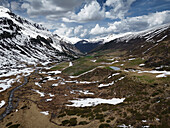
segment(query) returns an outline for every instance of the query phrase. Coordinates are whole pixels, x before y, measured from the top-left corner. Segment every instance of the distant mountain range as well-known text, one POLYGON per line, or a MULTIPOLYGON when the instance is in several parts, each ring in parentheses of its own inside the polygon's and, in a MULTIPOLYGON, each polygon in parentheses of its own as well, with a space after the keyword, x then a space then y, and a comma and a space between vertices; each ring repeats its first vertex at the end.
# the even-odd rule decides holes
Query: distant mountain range
POLYGON ((45 64, 49 62, 54 62, 52 61, 59 62, 65 60, 69 60, 75 58, 77 58, 81 53, 76 49, 74 45, 73 45, 68 41, 64 40, 56 34, 55 35, 53 34, 41 25, 31 22, 14 14, 8 9, 1 6, 0 9, 0 68, 22 67, 29 65, 45 64))
POLYGON ((100 50, 114 49, 129 50, 135 52, 139 52, 139 53, 143 51, 144 52, 155 44, 157 45, 158 43, 168 39, 169 35, 170 24, 167 24, 156 27, 152 28, 153 29, 148 29, 144 31, 138 32, 130 32, 122 34, 116 35, 109 35, 105 37, 93 39, 87 40, 89 39, 86 39, 79 41, 75 44, 76 48, 80 50, 80 51, 84 53, 88 53, 100 50))

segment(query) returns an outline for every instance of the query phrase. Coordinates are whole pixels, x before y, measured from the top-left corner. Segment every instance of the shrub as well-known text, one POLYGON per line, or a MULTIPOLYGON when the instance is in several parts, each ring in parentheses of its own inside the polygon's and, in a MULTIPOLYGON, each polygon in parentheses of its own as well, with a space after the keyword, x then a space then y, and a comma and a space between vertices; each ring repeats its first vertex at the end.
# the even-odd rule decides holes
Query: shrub
POLYGON ((19 124, 14 124, 16 125, 12 125, 7 128, 17 128, 21 125, 19 124))
POLYGON ((112 121, 108 120, 105 122, 109 123, 112 121))
POLYGON ((77 118, 71 118, 70 121, 70 126, 74 126, 77 125, 77 118))
POLYGON ((79 125, 85 125, 89 123, 85 121, 81 121, 80 123, 79 121, 79 125))
POLYGON ((64 112, 62 115, 61 113, 58 117, 58 118, 66 116, 66 114, 64 112))
POLYGON ((69 124, 69 120, 64 120, 63 122, 62 120, 62 125, 65 126, 65 125, 69 124))
POLYGON ((12 126, 12 122, 10 122, 6 124, 6 127, 10 126, 11 124, 12 126))
POLYGON ((76 111, 72 110, 66 110, 67 115, 71 116, 72 115, 76 115, 78 113, 76 111))
POLYGON ((110 128, 112 127, 108 124, 100 124, 99 128, 110 128))
POLYGON ((96 114, 96 118, 94 119, 104 119, 104 115, 102 114, 96 114))

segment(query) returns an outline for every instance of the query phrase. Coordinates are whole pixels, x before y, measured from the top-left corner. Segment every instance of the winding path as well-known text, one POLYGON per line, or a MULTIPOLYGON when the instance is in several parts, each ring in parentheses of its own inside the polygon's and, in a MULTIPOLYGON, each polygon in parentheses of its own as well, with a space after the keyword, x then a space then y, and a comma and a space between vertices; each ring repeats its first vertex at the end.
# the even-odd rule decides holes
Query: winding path
MULTIPOLYGON (((10 114, 14 107, 13 106, 13 102, 14 92, 20 88, 21 87, 27 84, 28 83, 28 79, 30 75, 26 76, 24 76, 24 83, 16 87, 10 91, 10 94, 8 100, 8 105, 5 110, 0 116, 0 120, 4 119, 8 114, 10 114)), ((36 69, 34 73, 37 73, 38 69, 37 71, 36 69)))

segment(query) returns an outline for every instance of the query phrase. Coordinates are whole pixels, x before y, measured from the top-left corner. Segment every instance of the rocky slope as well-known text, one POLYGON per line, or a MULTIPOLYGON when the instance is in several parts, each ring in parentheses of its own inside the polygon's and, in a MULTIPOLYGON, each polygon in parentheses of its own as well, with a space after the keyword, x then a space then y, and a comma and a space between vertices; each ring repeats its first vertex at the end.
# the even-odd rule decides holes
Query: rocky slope
POLYGON ((35 65, 40 63, 45 64, 49 62, 56 61, 68 60, 74 58, 81 54, 80 53, 71 43, 64 41, 57 35, 53 35, 52 33, 42 26, 38 24, 29 21, 16 15, 6 8, 2 7, 0 7, 0 68, 23 67, 27 65, 35 65))
POLYGON ((106 50, 110 50, 115 51, 115 50, 126 51, 126 56, 135 55, 135 56, 146 57, 144 58, 148 60, 145 63, 147 67, 152 67, 161 66, 161 65, 165 67, 165 66, 169 66, 170 62, 169 63, 170 57, 170 52, 169 54, 170 48, 170 44, 169 46, 170 38, 170 24, 164 24, 166 25, 159 26, 151 29, 136 33, 131 34, 118 38, 115 39, 96 48, 93 52, 106 50))

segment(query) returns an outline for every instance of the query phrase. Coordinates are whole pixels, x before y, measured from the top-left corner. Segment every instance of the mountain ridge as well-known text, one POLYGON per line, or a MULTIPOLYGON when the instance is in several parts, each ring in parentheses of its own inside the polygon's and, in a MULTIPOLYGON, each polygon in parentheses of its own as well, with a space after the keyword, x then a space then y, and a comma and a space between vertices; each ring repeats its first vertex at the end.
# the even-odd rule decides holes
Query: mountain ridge
POLYGON ((31 22, 30 22, 25 19, 18 16, 13 13, 8 9, 3 7, 0 7, 0 25, 1 23, 0 30, 0 62, 1 62, 0 66, 1 68, 10 67, 24 66, 26 64, 36 65, 36 64, 40 63, 56 61, 59 62, 65 60, 69 60, 75 58, 81 54, 74 46, 67 41, 68 42, 62 40, 62 38, 57 35, 54 35, 49 31, 41 25, 31 22))

